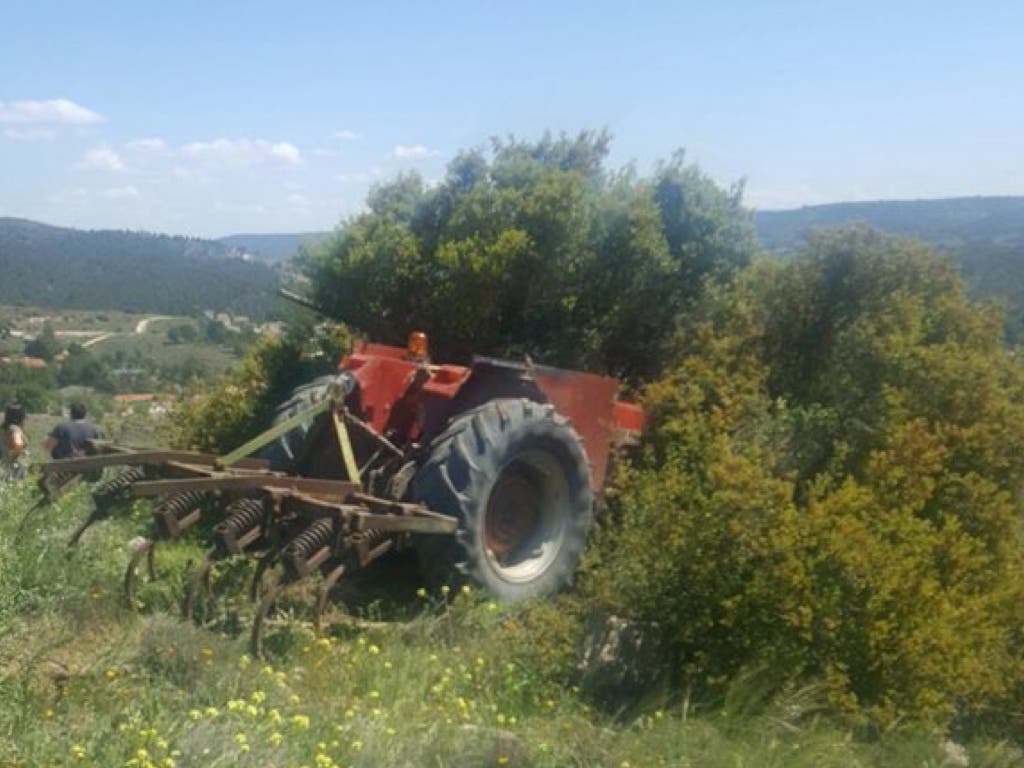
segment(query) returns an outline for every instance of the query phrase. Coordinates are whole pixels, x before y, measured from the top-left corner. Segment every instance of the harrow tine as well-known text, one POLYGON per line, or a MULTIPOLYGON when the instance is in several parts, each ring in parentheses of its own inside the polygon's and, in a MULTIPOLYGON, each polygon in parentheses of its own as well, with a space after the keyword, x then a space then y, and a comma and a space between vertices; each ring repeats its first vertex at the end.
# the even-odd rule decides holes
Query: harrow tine
MULTIPOLYGON (((190 575, 186 585, 181 607, 182 619, 187 621, 192 618, 197 593, 201 590, 208 602, 212 594, 211 581, 211 573, 213 565, 217 558, 218 551, 216 547, 212 547, 206 551, 202 560, 190 575)), ((203 620, 199 623, 205 623, 206 617, 206 603, 204 603, 204 613, 203 620)))
POLYGON ((254 658, 264 659, 264 646, 263 641, 265 626, 269 612, 284 589, 294 582, 288 578, 288 574, 284 573, 269 587, 260 600, 254 619, 250 639, 250 652, 254 658))
POLYGON ((321 633, 321 625, 322 617, 329 599, 331 591, 338 581, 344 574, 346 570, 345 562, 336 565, 328 572, 319 586, 314 610, 313 621, 314 630, 317 634, 321 633))
POLYGON ((139 480, 144 479, 145 473, 141 467, 130 467, 109 480, 98 485, 93 492, 94 509, 90 514, 73 532, 68 542, 69 547, 76 546, 87 529, 97 523, 110 517, 117 506, 126 504, 128 500, 127 493, 131 485, 139 480))
POLYGON ((150 538, 143 538, 136 543, 124 575, 123 588, 128 607, 133 610, 137 609, 136 594, 136 588, 138 567, 144 556, 145 557, 150 578, 155 580, 154 549, 157 542, 150 538))
POLYGON ((87 529, 101 520, 106 519, 107 515, 98 509, 94 509, 92 513, 75 529, 68 541, 67 546, 72 547, 76 546, 87 529))
POLYGON ((193 617, 198 596, 202 593, 205 598, 201 623, 205 623, 208 618, 208 609, 214 593, 212 582, 212 569, 217 562, 245 554, 246 550, 258 544, 263 535, 264 513, 262 498, 244 497, 231 503, 225 510, 225 519, 214 527, 215 540, 189 578, 182 603, 182 618, 187 620, 193 617))
POLYGON ((249 596, 250 602, 255 603, 260 600, 265 591, 262 589, 266 572, 275 565, 284 547, 278 546, 267 551, 259 558, 253 575, 250 581, 249 592, 249 596))

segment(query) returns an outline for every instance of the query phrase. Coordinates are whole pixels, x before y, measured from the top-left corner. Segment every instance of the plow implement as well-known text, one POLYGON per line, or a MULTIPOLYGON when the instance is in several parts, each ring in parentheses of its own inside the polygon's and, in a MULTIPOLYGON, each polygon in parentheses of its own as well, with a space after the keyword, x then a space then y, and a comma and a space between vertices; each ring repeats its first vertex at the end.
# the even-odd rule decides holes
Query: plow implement
MULTIPOLYGON (((225 457, 186 451, 135 451, 98 441, 93 444, 94 456, 51 461, 43 466, 42 487, 52 488, 51 499, 74 485, 76 479, 114 468, 119 472, 93 488, 94 510, 73 532, 68 545, 75 546, 90 527, 130 508, 135 499, 153 498, 152 521, 147 536, 134 539, 123 582, 126 601, 134 607, 138 574, 144 564, 150 578, 156 579, 155 552, 158 544, 178 538, 193 529, 202 529, 211 541, 200 563, 187 578, 181 615, 192 619, 199 600, 212 594, 211 571, 217 562, 236 557, 254 557, 257 564, 248 594, 257 605, 251 638, 252 652, 262 654, 262 638, 267 616, 283 590, 300 581, 319 575, 323 577, 314 606, 314 624, 318 627, 331 590, 342 576, 357 571, 391 550, 409 546, 414 535, 453 535, 459 526, 456 518, 435 512, 422 505, 385 498, 367 492, 350 443, 347 425, 357 421, 339 400, 328 398, 280 423, 225 457), (301 424, 306 424, 327 413, 326 426, 332 430, 340 464, 346 468, 346 479, 307 477, 271 470, 267 460, 247 458, 301 424), (277 577, 267 585, 264 577, 274 568, 277 577)), ((382 450, 375 453, 394 462, 396 448, 378 435, 382 450)), ((371 426, 359 423, 362 433, 372 439, 376 434, 371 426)))

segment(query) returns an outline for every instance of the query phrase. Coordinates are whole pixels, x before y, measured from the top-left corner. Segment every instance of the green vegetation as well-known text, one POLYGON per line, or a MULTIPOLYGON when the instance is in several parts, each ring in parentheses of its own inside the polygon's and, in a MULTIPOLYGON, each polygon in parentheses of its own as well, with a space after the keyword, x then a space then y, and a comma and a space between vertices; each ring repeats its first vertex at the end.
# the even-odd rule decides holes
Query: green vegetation
POLYGON ((146 233, 115 231, 85 231, 56 227, 20 219, 0 218, 0 303, 68 308, 108 309, 187 315, 209 309, 265 318, 273 309, 272 299, 277 280, 275 272, 266 265, 243 260, 230 248, 221 242, 146 233))
POLYGON ((314 329, 308 323, 297 319, 282 338, 267 338, 259 340, 243 357, 233 371, 219 381, 216 387, 188 400, 177 411, 174 419, 177 429, 174 442, 181 447, 218 452, 228 451, 266 428, 277 406, 284 401, 295 387, 316 377, 335 370, 340 357, 350 346, 352 337, 343 325, 321 325, 314 329))
POLYGON ((265 663, 244 655, 244 637, 186 624, 173 617, 183 568, 200 550, 188 541, 165 547, 159 561, 164 578, 142 588, 142 614, 126 612, 115 589, 125 557, 124 541, 143 523, 140 512, 92 529, 78 549, 68 553, 64 539, 88 506, 82 491, 33 516, 18 536, 21 514, 35 499, 29 483, 0 491, 0 753, 6 766, 91 765, 161 768, 219 765, 258 766, 611 766, 815 766, 952 765, 961 752, 975 765, 996 768, 1018 764, 1023 755, 1008 744, 978 740, 961 749, 930 733, 890 733, 871 743, 858 742, 820 716, 820 697, 814 688, 799 689, 766 703, 736 688, 730 714, 702 711, 689 701, 656 702, 644 713, 616 720, 594 708, 572 688, 574 612, 559 602, 530 606, 496 606, 469 596, 410 597, 411 622, 391 625, 337 626, 320 638, 296 623, 275 633, 275 654, 265 663))
POLYGON ((39 309, 0 306, 0 322, 7 331, 6 338, 0 338, 0 355, 11 358, 10 363, 0 363, 0 404, 16 399, 25 400, 31 409, 41 411, 55 406, 61 399, 55 389, 75 386, 106 394, 133 392, 175 391, 223 375, 237 359, 242 349, 253 342, 257 334, 251 323, 228 329, 222 321, 201 316, 197 319, 168 316, 148 316, 98 310, 63 310, 51 313, 39 309), (23 355, 42 358, 50 364, 43 370, 24 368, 19 362, 23 355))
POLYGON ((879 201, 810 206, 788 211, 762 211, 755 214, 758 237, 764 246, 773 252, 786 253, 798 247, 802 239, 812 228, 831 227, 856 223, 864 223, 891 233, 919 238, 950 254, 959 266, 975 296, 983 298, 997 298, 1007 305, 1007 336, 1016 343, 1024 336, 1024 197, 974 197, 932 200, 879 201))
POLYGON ((451 162, 445 181, 429 189, 417 175, 405 175, 372 191, 367 202, 369 211, 354 218, 312 255, 310 271, 317 303, 377 341, 402 344, 410 328, 429 329, 438 358, 465 361, 471 354, 530 355, 538 362, 610 372, 635 382, 660 372, 677 317, 699 293, 703 278, 723 278, 749 261, 756 247, 749 215, 741 205, 739 188, 726 192, 680 155, 661 165, 652 178, 641 178, 631 169, 614 172, 605 169, 609 137, 585 133, 573 138, 546 138, 536 144, 495 140, 490 158, 479 151, 464 152, 451 162))
POLYGON ((624 478, 613 508, 618 524, 607 529, 592 557, 587 591, 610 609, 642 620, 660 621, 675 656, 678 685, 711 694, 745 670, 766 670, 766 687, 811 679, 825 682, 832 708, 853 723, 877 727, 916 720, 942 727, 953 717, 1020 721, 1022 585, 1017 575, 1024 564, 1019 490, 1024 482, 1024 365, 1000 344, 1000 315, 968 301, 956 270, 921 245, 853 228, 813 237, 790 264, 757 264, 730 286, 710 291, 680 340, 674 370, 647 390, 651 416, 644 457, 624 478))

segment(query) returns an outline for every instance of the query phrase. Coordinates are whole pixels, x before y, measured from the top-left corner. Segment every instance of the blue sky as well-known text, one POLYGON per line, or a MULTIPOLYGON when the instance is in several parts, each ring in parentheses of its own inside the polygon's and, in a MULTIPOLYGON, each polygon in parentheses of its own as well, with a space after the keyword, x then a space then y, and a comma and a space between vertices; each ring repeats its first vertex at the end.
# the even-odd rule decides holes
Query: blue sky
POLYGON ((1024 193, 1024 3, 1016 2, 606 2, 292 2, 61 3, 7 1, 0 8, 0 213, 72 226, 134 228, 200 235, 326 229, 358 209, 370 184, 408 168, 436 180, 457 149, 484 145, 494 134, 536 139, 542 132, 607 128, 614 136, 612 164, 635 162, 643 172, 679 147, 723 184, 746 178, 748 203, 763 209, 843 200, 1024 193))

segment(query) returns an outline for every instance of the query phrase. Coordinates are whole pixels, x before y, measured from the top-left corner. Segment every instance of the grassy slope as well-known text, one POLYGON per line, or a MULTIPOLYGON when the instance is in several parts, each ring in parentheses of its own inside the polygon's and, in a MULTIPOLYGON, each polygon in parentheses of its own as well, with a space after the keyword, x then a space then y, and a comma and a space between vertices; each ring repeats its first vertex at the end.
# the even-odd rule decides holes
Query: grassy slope
MULTIPOLYGON (((797 698, 752 716, 688 715, 679 707, 618 723, 593 711, 552 673, 570 656, 557 638, 557 608, 505 608, 461 596, 444 612, 431 601, 421 601, 411 624, 359 629, 337 624, 321 639, 296 624, 276 630, 268 664, 245 656, 246 605, 237 603, 240 632, 230 632, 231 620, 217 632, 179 621, 173 613, 187 561, 200 554, 196 543, 166 547, 159 560, 165 579, 142 587, 142 613, 127 612, 117 590, 129 538, 145 527, 145 509, 92 529, 78 549, 69 553, 63 541, 89 504, 84 489, 34 516, 18 535, 21 513, 36 499, 30 484, 0 489, 0 765, 197 766, 409 766, 554 765, 597 766, 950 766, 934 736, 899 734, 870 745, 851 741, 846 733, 801 712, 797 698)), ((972 746, 971 766, 1019 765, 1022 754, 1001 744, 972 746)))

